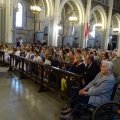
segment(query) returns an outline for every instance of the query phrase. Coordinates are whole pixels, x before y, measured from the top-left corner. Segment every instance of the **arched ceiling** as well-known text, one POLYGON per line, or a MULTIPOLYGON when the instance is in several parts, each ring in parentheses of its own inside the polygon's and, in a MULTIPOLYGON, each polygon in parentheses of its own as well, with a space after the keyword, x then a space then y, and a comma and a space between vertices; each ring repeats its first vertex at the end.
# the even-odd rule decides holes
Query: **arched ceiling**
POLYGON ((65 22, 65 19, 69 19, 70 16, 75 15, 77 17, 77 21, 76 24, 78 24, 79 20, 79 16, 80 18, 79 13, 77 7, 75 4, 75 3, 72 2, 74 1, 70 1, 66 3, 62 9, 61 16, 63 22, 63 18, 65 22))
POLYGON ((59 8, 59 18, 63 17, 62 16, 61 14, 63 9, 64 11, 65 9, 65 13, 68 14, 69 13, 71 15, 75 15, 78 19, 76 23, 77 24, 79 24, 84 23, 85 17, 85 10, 81 1, 79 0, 73 0, 75 1, 71 0, 62 0, 59 8), (69 5, 69 10, 68 8, 69 5))
POLYGON ((96 17, 96 23, 98 23, 102 24, 102 29, 106 29, 107 25, 106 21, 107 23, 107 17, 106 13, 104 9, 101 5, 98 5, 94 7, 91 11, 91 16, 93 13, 96 17))
POLYGON ((112 18, 111 25, 112 29, 116 28, 120 28, 120 14, 116 13, 117 14, 114 14, 112 18))

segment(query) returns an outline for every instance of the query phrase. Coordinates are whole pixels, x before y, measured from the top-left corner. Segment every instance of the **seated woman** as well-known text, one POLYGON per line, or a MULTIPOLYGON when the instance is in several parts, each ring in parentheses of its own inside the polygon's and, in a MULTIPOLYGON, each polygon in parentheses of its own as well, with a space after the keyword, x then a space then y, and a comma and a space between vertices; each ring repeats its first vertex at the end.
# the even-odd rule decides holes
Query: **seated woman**
POLYGON ((71 61, 71 56, 68 52, 65 56, 65 61, 63 63, 62 69, 64 70, 68 70, 68 72, 70 67, 71 69, 71 65, 73 64, 73 61, 71 61))
POLYGON ((68 52, 66 55, 65 62, 71 64, 72 64, 71 57, 71 56, 68 52))
POLYGON ((17 47, 17 49, 14 53, 14 55, 20 56, 20 52, 21 52, 19 47, 17 47))
POLYGON ((25 48, 21 48, 21 51, 20 56, 23 58, 25 58, 25 48))
MULTIPOLYGON (((81 103, 86 104, 90 104, 96 106, 97 106, 102 103, 105 102, 107 102, 111 100, 111 97, 113 90, 114 87, 116 82, 115 78, 113 74, 113 63, 109 61, 103 61, 101 68, 101 72, 97 74, 97 75, 93 81, 88 84, 85 88, 80 90, 79 93, 74 96, 69 109, 61 111, 62 114, 69 113, 66 115, 61 115, 62 118, 67 118, 71 115, 71 111, 74 109, 77 104, 81 103)), ((75 114, 74 112, 73 115, 75 114)))
MULTIPOLYGON (((20 56, 20 54, 21 52, 19 47, 18 46, 16 51, 14 51, 14 55, 20 56)), ((14 60, 15 68, 18 66, 19 59, 16 58, 16 60, 14 60)))
POLYGON ((74 62, 74 58, 75 60, 74 55, 74 54, 72 50, 70 50, 69 53, 71 57, 71 62, 73 65, 74 62))
POLYGON ((103 61, 105 61, 103 60, 108 61, 108 55, 105 53, 101 55, 101 59, 99 63, 99 64, 101 68, 102 62, 103 61))
POLYGON ((75 62, 71 68, 70 72, 72 72, 76 74, 81 74, 85 72, 85 64, 83 62, 82 55, 76 55, 75 58, 74 62, 75 62))
POLYGON ((31 48, 30 50, 30 54, 29 59, 32 60, 34 59, 34 52, 31 48))
MULTIPOLYGON (((76 74, 81 74, 85 72, 85 64, 81 61, 83 61, 82 58, 82 56, 78 54, 75 56, 75 61, 74 66, 73 64, 70 70, 70 72, 72 72, 76 74)), ((65 90, 65 87, 67 87, 66 83, 66 79, 63 78, 61 81, 61 90, 65 90)))
MULTIPOLYGON (((39 56, 39 53, 36 49, 34 52, 34 56, 33 61, 36 62, 43 62, 42 58, 39 56)), ((38 66, 33 66, 33 74, 36 74, 34 75, 38 74, 38 70, 35 68, 38 66)))
POLYGON ((61 58, 59 50, 56 50, 54 54, 54 55, 53 59, 57 61, 61 62, 61 58))
POLYGON ((8 46, 6 45, 3 46, 3 51, 6 52, 8 48, 8 46))
POLYGON ((10 57, 10 53, 11 55, 14 51, 13 52, 13 47, 11 46, 10 45, 6 51, 5 50, 5 54, 4 58, 6 62, 9 62, 10 57))
POLYGON ((25 52, 25 59, 29 59, 30 53, 30 49, 28 47, 25 52))
POLYGON ((40 58, 39 53, 36 49, 34 52, 34 57, 33 61, 38 62, 43 62, 41 56, 40 58))
MULTIPOLYGON (((58 66, 58 62, 57 64, 56 60, 54 60, 52 55, 50 55, 49 54, 48 59, 45 60, 44 64, 48 66, 58 67, 56 66, 58 66)), ((44 70, 44 81, 48 81, 48 71, 49 71, 46 67, 44 70)), ((52 69, 51 72, 52 74, 52 69)))
POLYGON ((45 47, 43 45, 41 52, 40 50, 40 55, 42 59, 44 59, 45 49, 45 47))

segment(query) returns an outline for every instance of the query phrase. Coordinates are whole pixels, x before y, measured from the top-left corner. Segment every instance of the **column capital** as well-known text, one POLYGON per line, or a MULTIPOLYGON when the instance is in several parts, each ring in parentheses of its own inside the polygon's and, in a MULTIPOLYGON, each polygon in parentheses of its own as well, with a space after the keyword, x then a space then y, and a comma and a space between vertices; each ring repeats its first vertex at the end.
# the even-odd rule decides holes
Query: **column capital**
POLYGON ((5 9, 6 7, 6 5, 1 3, 0 4, 0 9, 5 9))
POLYGON ((54 20, 54 16, 48 16, 43 19, 45 20, 49 20, 47 21, 54 20))
POLYGON ((15 6, 13 6, 13 10, 16 12, 18 12, 19 8, 15 6))

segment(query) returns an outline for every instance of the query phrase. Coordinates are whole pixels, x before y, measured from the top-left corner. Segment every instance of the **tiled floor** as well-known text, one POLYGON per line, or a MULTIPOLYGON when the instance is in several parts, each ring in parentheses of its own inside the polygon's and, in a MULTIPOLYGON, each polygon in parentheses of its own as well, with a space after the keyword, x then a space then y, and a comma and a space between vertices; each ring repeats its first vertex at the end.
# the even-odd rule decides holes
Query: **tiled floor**
POLYGON ((35 83, 31 80, 27 79, 23 80, 19 80, 18 78, 19 74, 16 72, 7 72, 7 69, 9 68, 1 68, 0 66, 0 120, 59 120, 60 113, 60 109, 63 107, 66 102, 67 101, 60 100, 62 99, 58 97, 57 94, 51 91, 49 91, 42 93, 37 93, 38 88, 39 90, 39 85, 33 84, 35 83))

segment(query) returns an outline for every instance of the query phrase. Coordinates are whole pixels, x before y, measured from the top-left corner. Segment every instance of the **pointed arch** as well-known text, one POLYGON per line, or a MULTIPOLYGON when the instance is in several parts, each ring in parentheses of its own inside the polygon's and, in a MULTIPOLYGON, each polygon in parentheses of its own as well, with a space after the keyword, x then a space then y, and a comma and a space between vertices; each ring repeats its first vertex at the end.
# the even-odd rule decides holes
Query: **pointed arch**
POLYGON ((85 19, 85 14, 84 10, 85 12, 82 2, 79 0, 73 0, 75 1, 71 0, 65 0, 61 2, 59 9, 59 16, 58 14, 60 20, 61 18, 61 13, 63 8, 66 3, 70 1, 74 2, 78 9, 79 14, 80 18, 79 20, 79 24, 82 23, 84 23, 85 19))
POLYGON ((101 15, 102 23, 102 29, 106 29, 107 25, 107 17, 106 13, 104 9, 101 5, 98 5, 94 7, 91 11, 91 15, 97 10, 100 14, 101 15))
POLYGON ((112 18, 112 20, 115 16, 118 22, 118 27, 120 30, 120 14, 118 13, 117 13, 113 15, 112 18))

